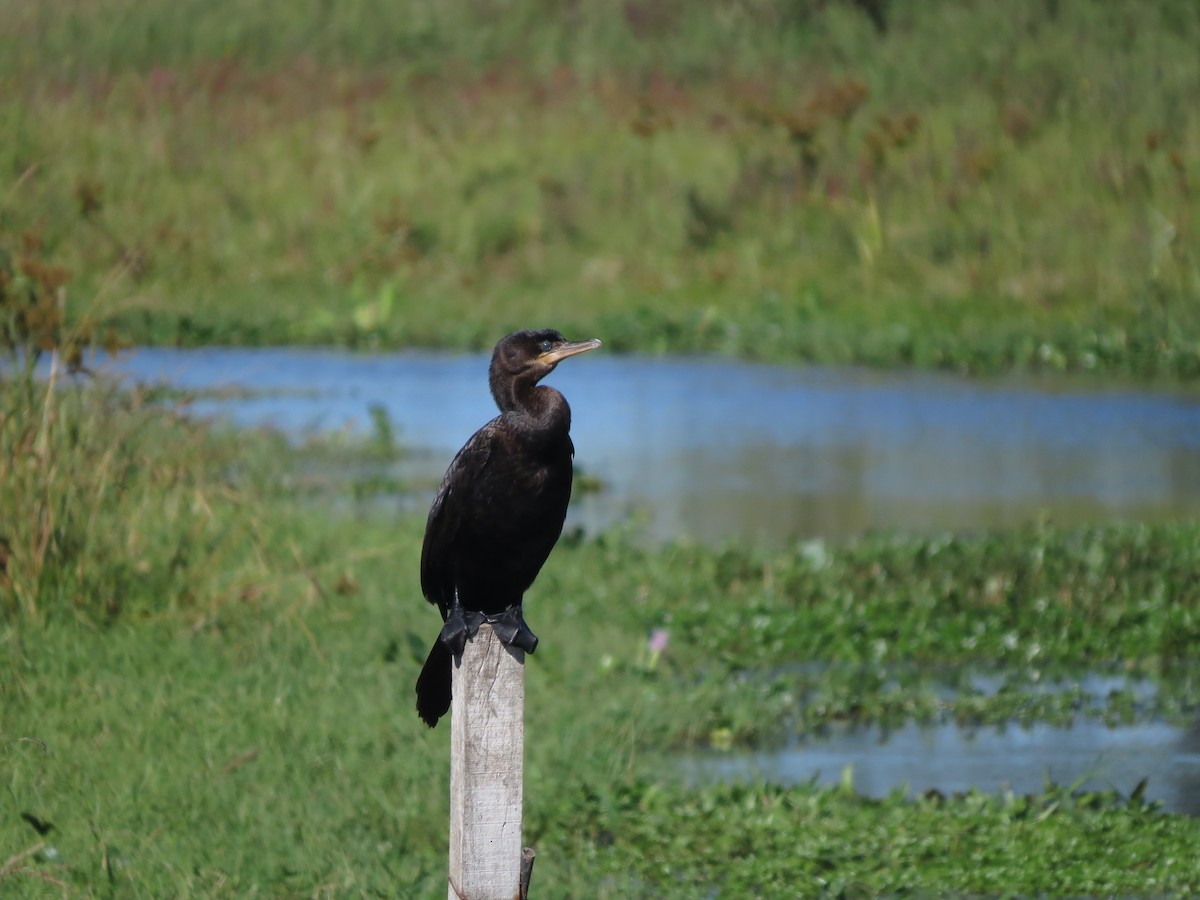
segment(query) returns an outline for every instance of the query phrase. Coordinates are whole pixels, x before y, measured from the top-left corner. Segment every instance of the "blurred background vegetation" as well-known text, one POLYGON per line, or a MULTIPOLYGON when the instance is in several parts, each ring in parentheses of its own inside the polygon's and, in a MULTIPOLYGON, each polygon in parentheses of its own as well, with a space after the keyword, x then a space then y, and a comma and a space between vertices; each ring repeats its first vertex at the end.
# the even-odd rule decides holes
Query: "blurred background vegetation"
POLYGON ((1034 366, 1190 377, 1200 373, 1200 168, 1200 8, 1188 0, 1097 3, 1048 0, 904 3, 768 0, 729 4, 515 0, 506 4, 346 2, 8 2, 0 7, 0 108, 3 214, 17 231, 34 230, 77 279, 68 309, 94 295, 118 267, 125 276, 107 308, 135 341, 489 346, 498 332, 536 322, 603 337, 616 349, 718 351, 756 358, 952 367, 976 372, 1034 366))

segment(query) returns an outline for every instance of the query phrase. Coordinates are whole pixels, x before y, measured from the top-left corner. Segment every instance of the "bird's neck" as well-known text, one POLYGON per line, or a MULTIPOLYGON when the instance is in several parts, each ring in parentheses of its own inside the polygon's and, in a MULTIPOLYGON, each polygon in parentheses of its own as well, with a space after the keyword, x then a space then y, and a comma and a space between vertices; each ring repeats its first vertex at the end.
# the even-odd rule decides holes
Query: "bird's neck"
POLYGON ((564 396, 554 388, 516 379, 505 385, 493 385, 493 395, 502 414, 522 420, 528 427, 543 433, 568 433, 571 419, 570 408, 564 396))

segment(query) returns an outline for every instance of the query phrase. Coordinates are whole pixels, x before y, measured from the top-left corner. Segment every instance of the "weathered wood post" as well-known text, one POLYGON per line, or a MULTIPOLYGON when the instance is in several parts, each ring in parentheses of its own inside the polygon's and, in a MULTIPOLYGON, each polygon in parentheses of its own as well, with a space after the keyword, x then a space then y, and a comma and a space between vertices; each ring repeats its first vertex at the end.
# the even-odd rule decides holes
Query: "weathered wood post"
MULTIPOLYGON (((511 900, 522 895, 522 856, 524 705, 524 651, 503 645, 489 624, 483 624, 463 654, 461 664, 454 667, 452 684, 449 879, 448 900, 511 900)), ((533 866, 530 852, 528 868, 533 866)))

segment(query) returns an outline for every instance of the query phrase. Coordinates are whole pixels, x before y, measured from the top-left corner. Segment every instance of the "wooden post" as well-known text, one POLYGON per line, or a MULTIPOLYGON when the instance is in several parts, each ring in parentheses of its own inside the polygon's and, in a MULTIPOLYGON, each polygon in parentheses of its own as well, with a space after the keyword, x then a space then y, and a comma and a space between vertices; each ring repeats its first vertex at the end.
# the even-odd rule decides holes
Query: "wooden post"
POLYGON ((460 664, 453 671, 451 718, 451 799, 448 900, 511 900, 519 896, 522 861, 524 694, 524 651, 502 645, 489 624, 483 624, 472 642, 468 643, 460 664))

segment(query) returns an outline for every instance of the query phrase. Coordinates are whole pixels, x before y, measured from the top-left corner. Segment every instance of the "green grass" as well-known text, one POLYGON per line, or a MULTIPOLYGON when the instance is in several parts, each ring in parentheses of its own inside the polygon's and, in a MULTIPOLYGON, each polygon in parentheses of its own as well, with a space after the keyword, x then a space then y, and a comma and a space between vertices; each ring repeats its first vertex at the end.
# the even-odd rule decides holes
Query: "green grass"
MULTIPOLYGON (((418 597, 413 577, 420 523, 330 522, 314 513, 304 518, 305 546, 327 546, 329 555, 312 559, 308 583, 279 562, 277 597, 265 606, 232 601, 218 613, 127 616, 106 627, 80 617, 47 627, 8 628, 3 639, 13 659, 4 675, 3 787, 11 801, 0 825, 0 843, 12 854, 40 843, 55 848, 20 863, 87 895, 129 892, 135 895, 368 894, 427 896, 437 891, 444 868, 447 731, 427 731, 413 714, 411 685, 436 618, 418 597), (57 827, 43 840, 15 816, 26 811, 57 827)), ((1200 835, 1196 822, 1101 796, 977 797, 936 802, 876 801, 815 787, 688 787, 655 776, 685 721, 695 718, 714 728, 739 707, 759 718, 780 714, 780 704, 759 704, 753 687, 728 688, 716 699, 693 661, 712 649, 681 629, 658 668, 646 668, 638 609, 615 620, 596 605, 594 583, 611 583, 610 560, 658 594, 660 570, 629 545, 582 543, 560 548, 531 598, 530 613, 544 644, 530 664, 528 726, 526 841, 539 848, 538 887, 551 896, 698 896, 714 885, 734 896, 750 890, 877 890, 1102 892, 1189 891, 1200 883, 1200 868, 1189 848, 1200 835)), ((844 629, 798 613, 837 659, 857 654, 838 650, 844 629)), ((872 555, 849 553, 838 581, 849 591, 872 555)), ((37 893, 46 886, 28 872, 7 874, 4 889, 37 893)), ((754 555, 689 551, 694 562, 711 566, 754 555)), ((1072 556, 1067 535, 1047 538, 1046 559, 1072 556)), ((715 582, 696 601, 713 603, 727 587, 715 582)), ((1095 651, 1109 659, 1124 652, 1116 641, 1095 651)), ((1148 609, 1147 618, 1170 617, 1165 603, 1148 609)), ((792 659, 824 658, 798 647, 792 659)), ((892 613, 892 623, 912 614, 907 606, 892 613)), ((694 583, 676 581, 674 591, 695 591, 694 583)), ((856 698, 870 707, 869 687, 856 698)))
POLYGON ((501 18, 469 3, 307 5, 134 3, 76 4, 60 1, 0 9, 0 125, 10 137, 0 162, 10 174, 0 207, 12 224, 37 229, 77 277, 67 305, 76 314, 118 268, 125 276, 104 292, 127 334, 139 341, 489 346, 504 331, 538 322, 605 339, 617 350, 702 350, 779 360, 943 367, 973 371, 1042 368, 1190 378, 1200 373, 1200 263, 1194 162, 1200 152, 1195 46, 1200 40, 1200 17, 1191 3, 892 4, 886 34, 850 3, 754 3, 728 10, 684 4, 513 3, 501 18))
MULTIPOLYGON (((7 802, 0 842, 13 853, 43 845, 1 881, 7 896, 53 894, 36 872, 87 896, 435 895, 445 873, 446 731, 427 732, 411 712, 411 685, 417 664, 406 656, 390 660, 386 634, 402 616, 398 603, 352 598, 230 633, 193 633, 149 624, 120 626, 106 634, 71 628, 24 637, 22 665, 7 681, 3 766, 7 802), (56 827, 42 839, 15 816, 27 811, 56 827)), ((599 714, 571 695, 579 679, 552 686, 553 671, 534 662, 530 674, 530 729, 525 840, 540 850, 534 883, 547 896, 702 896, 714 886, 733 897, 750 892, 868 892, 909 888, 935 892, 1186 893, 1200 884, 1200 870, 1190 849, 1199 835, 1195 821, 1100 796, 1076 798, 1058 789, 1038 797, 870 801, 839 790, 756 786, 687 788, 647 777, 644 757, 629 744, 638 727, 607 702, 599 714)))
MULTIPOLYGON (((84 620, 5 632, 13 661, 4 676, 3 769, 8 811, 0 824, 0 844, 14 853, 44 842, 56 855, 27 857, 22 864, 90 896, 114 890, 139 895, 434 894, 444 871, 447 731, 427 731, 413 715, 411 687, 419 662, 406 635, 410 629, 427 639, 437 623, 402 573, 415 571, 418 523, 324 522, 306 536, 311 544, 345 535, 307 584, 280 570, 279 582, 293 585, 264 607, 236 603, 216 616, 182 613, 123 619, 105 628, 84 620), (43 840, 15 816, 27 811, 57 827, 43 840)), ((531 616, 545 640, 529 674, 529 731, 526 841, 539 848, 538 887, 551 896, 699 896, 713 884, 735 896, 754 887, 786 892, 788 884, 872 892, 910 887, 932 891, 1185 892, 1200 883, 1200 869, 1188 849, 1200 835, 1196 822, 1098 796, 1077 799, 1053 790, 1046 797, 877 802, 814 787, 685 787, 653 776, 685 717, 707 722, 740 706, 754 712, 756 696, 743 688, 713 699, 687 660, 701 651, 683 634, 673 636, 671 655, 656 671, 639 664, 644 637, 635 616, 613 618, 583 600, 608 551, 587 543, 562 548, 531 598, 531 616)), ((33 874, 13 872, 3 882, 16 896, 46 888, 33 874)), ((626 547, 623 567, 649 584, 657 580, 639 553, 626 547)), ((777 714, 779 704, 757 706, 757 717, 777 714)))
MULTIPOLYGON (((1195 672, 1177 664, 1197 640, 1196 525, 1060 530, 1047 527, 972 537, 873 537, 841 548, 806 542, 780 550, 674 544, 648 550, 634 532, 562 541, 529 597, 528 614, 543 641, 529 668, 525 840, 540 851, 534 882, 548 896, 680 896, 810 893, 933 892, 1188 893, 1200 886, 1196 820, 1161 813, 1133 796, 1085 794, 1050 786, 1039 796, 867 800, 844 788, 688 785, 664 775, 680 747, 760 743, 831 721, 1067 721, 1090 710, 1122 722, 1195 715, 1195 672), (1143 708, 1124 695, 1037 705, 1031 678, 1114 668, 1151 679, 1162 700, 1143 708), (980 666, 1004 672, 1011 687, 992 698, 970 692, 938 702, 919 669, 980 666), (666 652, 649 654, 646 633, 659 626, 671 633, 666 652)), ((445 865, 448 729, 426 730, 413 711, 412 684, 438 617, 420 598, 416 576, 422 524, 354 501, 352 482, 311 483, 312 466, 341 454, 397 452, 383 443, 290 449, 276 437, 194 424, 153 396, 82 387, 20 400, 21 382, 7 380, 0 446, 4 613, 0 625, 0 887, 6 896, 429 896, 440 892, 445 865), (55 826, 39 836, 20 814, 55 826)))

